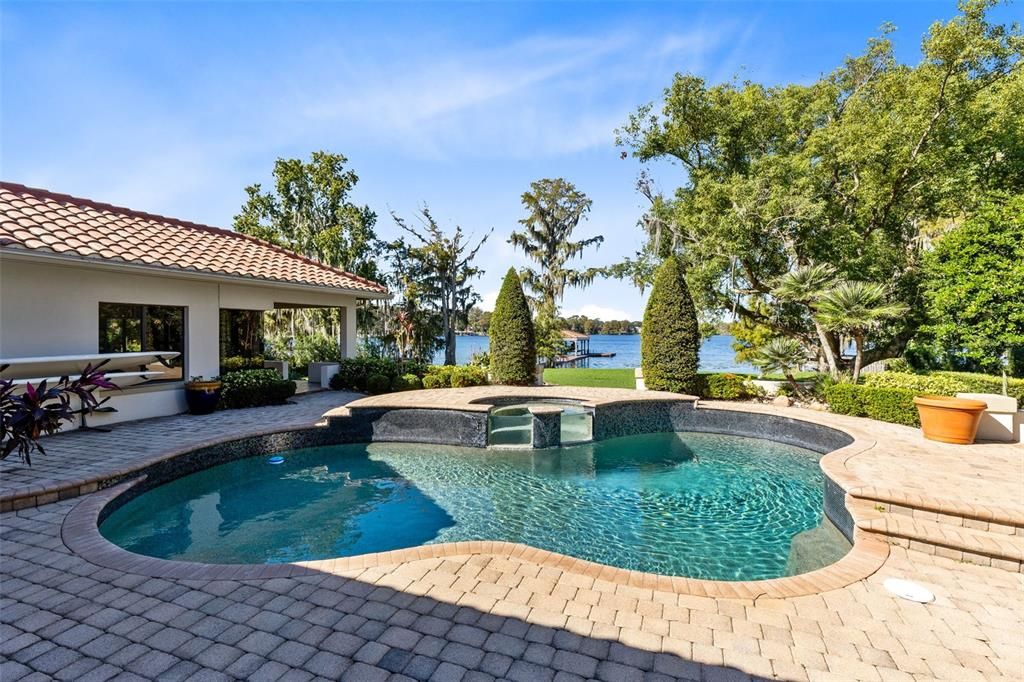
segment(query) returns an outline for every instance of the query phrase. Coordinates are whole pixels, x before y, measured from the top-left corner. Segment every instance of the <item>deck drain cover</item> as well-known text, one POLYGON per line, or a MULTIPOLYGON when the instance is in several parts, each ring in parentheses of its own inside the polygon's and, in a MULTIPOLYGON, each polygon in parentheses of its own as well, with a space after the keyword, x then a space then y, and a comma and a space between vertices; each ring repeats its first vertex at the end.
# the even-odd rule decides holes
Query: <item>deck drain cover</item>
POLYGON ((928 603, 934 601, 935 595, 925 587, 911 581, 895 578, 889 578, 884 581, 883 585, 889 592, 901 598, 920 603, 928 603))

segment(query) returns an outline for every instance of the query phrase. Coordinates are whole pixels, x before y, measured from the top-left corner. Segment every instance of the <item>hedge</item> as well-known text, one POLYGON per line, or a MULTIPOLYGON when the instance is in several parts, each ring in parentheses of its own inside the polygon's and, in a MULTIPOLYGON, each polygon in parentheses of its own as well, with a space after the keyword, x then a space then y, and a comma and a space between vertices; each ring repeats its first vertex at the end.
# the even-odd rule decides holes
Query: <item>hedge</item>
POLYGON ((491 375, 495 383, 513 385, 531 385, 535 383, 536 361, 536 344, 534 327, 527 300, 522 290, 520 280, 514 268, 510 268, 505 277, 492 314, 488 332, 491 375))
POLYGON ((423 378, 423 388, 457 388, 483 385, 487 384, 487 375, 483 368, 471 365, 466 366, 444 365, 429 366, 423 378))
POLYGON ((376 394, 387 393, 391 391, 392 379, 384 374, 376 373, 371 375, 367 378, 366 385, 367 391, 372 394, 376 394))
MULTIPOLYGON (((886 371, 880 373, 865 375, 864 384, 871 387, 900 388, 912 391, 919 395, 925 394, 946 395, 951 396, 961 392, 1002 394, 1002 377, 973 373, 945 371, 935 371, 924 374, 886 371)), ((1024 401, 1024 379, 1012 379, 1008 380, 1008 394, 1020 401, 1024 401)))
POLYGON ((919 426, 919 415, 914 403, 915 391, 902 388, 889 388, 858 385, 847 383, 838 383, 824 388, 825 397, 831 411, 840 414, 863 417, 910 426, 919 426))
POLYGON ((731 373, 698 374, 698 394, 701 398, 728 400, 743 399, 757 396, 761 393, 754 384, 746 377, 731 373))
POLYGON ((958 392, 963 392, 967 390, 966 385, 954 379, 948 377, 925 374, 921 374, 885 371, 878 373, 865 375, 863 381, 864 386, 876 388, 887 388, 908 390, 918 395, 930 394, 935 395, 953 395, 958 392))
POLYGON ((389 389, 398 377, 409 374, 421 377, 426 371, 426 366, 422 364, 408 361, 399 362, 388 358, 380 358, 361 357, 342 359, 339 363, 339 372, 332 377, 329 385, 332 390, 344 390, 365 391, 370 390, 369 380, 372 375, 381 375, 387 378, 389 389))
POLYGON ((415 374, 409 373, 396 377, 393 381, 391 386, 392 390, 398 392, 398 391, 415 390, 423 388, 422 378, 415 374))
POLYGON ((668 257, 658 269, 644 315, 641 333, 641 364, 646 387, 650 389, 690 394, 698 393, 699 387, 698 371, 699 329, 693 301, 688 288, 682 263, 673 255, 668 257))
MULTIPOLYGON (((1002 377, 976 373, 945 371, 935 371, 930 375, 945 377, 962 383, 966 388, 963 392, 986 393, 1002 394, 1003 384, 1002 377)), ((1020 402, 1024 402, 1024 379, 1018 378, 1008 378, 1007 394, 1015 398, 1020 402)))
POLYGON ((221 407, 230 409, 283 404, 296 393, 296 382, 282 379, 279 372, 274 369, 250 369, 227 373, 221 377, 222 384, 221 407))
POLYGON ((260 356, 253 357, 233 356, 221 358, 220 365, 220 375, 245 369, 264 369, 264 358, 260 356))

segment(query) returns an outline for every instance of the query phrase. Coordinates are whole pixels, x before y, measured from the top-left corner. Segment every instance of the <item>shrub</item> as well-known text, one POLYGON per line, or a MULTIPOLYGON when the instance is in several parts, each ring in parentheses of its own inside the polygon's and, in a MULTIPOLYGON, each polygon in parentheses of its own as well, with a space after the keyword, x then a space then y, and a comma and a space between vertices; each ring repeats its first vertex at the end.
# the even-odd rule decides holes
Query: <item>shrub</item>
POLYGON ((67 423, 73 422, 76 415, 90 413, 108 400, 110 396, 100 399, 94 393, 99 389, 112 390, 117 388, 100 369, 109 361, 105 360, 95 365, 88 364, 80 376, 72 381, 67 375, 52 383, 44 380, 34 386, 31 382, 20 387, 13 379, 0 379, 0 461, 16 452, 24 464, 31 466, 31 453, 36 450, 45 455, 46 451, 39 441, 42 436, 55 434, 67 423))
POLYGON ((910 364, 908 360, 904 358, 895 358, 887 362, 885 366, 886 371, 906 374, 914 372, 914 369, 910 364))
MULTIPOLYGON (((931 372, 931 376, 943 377, 961 383, 965 388, 960 392, 990 393, 1002 394, 1003 381, 1002 377, 976 373, 944 371, 931 372)), ((1024 379, 1008 378, 1007 383, 1007 394, 1015 398, 1019 401, 1024 402, 1024 379)))
POLYGON ((275 369, 250 369, 227 373, 221 378, 222 384, 221 407, 231 409, 270 405, 283 404, 296 393, 296 382, 282 379, 275 369))
POLYGON ((831 410, 839 414, 872 418, 877 420, 913 426, 919 426, 919 415, 913 401, 915 395, 914 391, 903 388, 888 388, 857 385, 850 383, 837 383, 825 388, 825 398, 831 410))
POLYGON ((953 395, 967 390, 966 384, 953 378, 934 374, 921 374, 893 372, 886 371, 864 376, 864 386, 880 388, 896 388, 908 390, 918 395, 930 394, 939 395, 953 395))
POLYGON ((429 373, 423 377, 422 381, 424 389, 446 388, 450 387, 447 376, 438 373, 432 374, 429 373))
POLYGON ((233 356, 222 358, 220 364, 220 374, 223 375, 232 372, 245 369, 260 369, 264 368, 264 358, 261 356, 252 357, 233 356))
POLYGON ((733 400, 753 397, 758 394, 756 388, 747 378, 731 373, 699 374, 699 397, 710 399, 733 400))
POLYGON ((292 362, 296 367, 305 368, 312 362, 338 362, 342 360, 342 356, 339 341, 321 333, 296 337, 295 347, 292 356, 292 362))
POLYGON ((457 388, 483 385, 487 385, 487 377, 486 373, 482 368, 474 366, 457 366, 451 375, 450 382, 451 386, 457 388))
POLYGON ((487 384, 487 377, 485 372, 482 368, 474 366, 452 366, 437 365, 429 367, 423 379, 423 387, 428 388, 457 388, 482 385, 487 384))
POLYGON ((422 380, 416 374, 408 373, 399 376, 394 379, 391 387, 393 391, 399 391, 416 390, 423 387, 422 380))
POLYGON ((373 375, 382 375, 388 378, 389 382, 403 373, 398 363, 393 360, 384 358, 359 357, 342 359, 339 363, 339 370, 336 381, 332 376, 330 387, 335 390, 346 389, 358 391, 365 391, 369 389, 368 379, 373 375))
POLYGON ((645 385, 651 389, 693 394, 698 390, 698 364, 699 330, 692 298, 688 289, 682 264, 675 256, 669 256, 658 269, 644 315, 641 339, 641 362, 645 385))
POLYGON ((494 383, 514 385, 531 385, 535 382, 536 352, 534 329, 529 307, 518 276, 511 267, 505 277, 492 314, 489 330, 490 344, 490 368, 494 383))
POLYGON ((376 373, 369 376, 366 383, 368 392, 375 394, 388 393, 391 389, 392 380, 387 375, 376 373))

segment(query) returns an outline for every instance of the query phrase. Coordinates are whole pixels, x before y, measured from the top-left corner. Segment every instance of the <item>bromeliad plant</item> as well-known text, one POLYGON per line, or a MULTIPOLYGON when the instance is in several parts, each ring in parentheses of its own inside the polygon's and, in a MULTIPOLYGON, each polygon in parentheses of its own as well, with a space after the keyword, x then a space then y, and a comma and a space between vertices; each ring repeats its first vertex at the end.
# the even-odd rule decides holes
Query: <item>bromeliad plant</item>
POLYGON ((37 385, 25 384, 23 392, 18 392, 19 386, 11 379, 0 380, 0 461, 16 452, 24 464, 31 465, 31 453, 36 450, 45 455, 45 450, 38 440, 44 435, 53 435, 80 413, 88 414, 107 401, 109 396, 99 400, 95 394, 98 389, 118 389, 100 369, 107 361, 87 366, 80 376, 72 381, 69 376, 62 376, 53 386, 44 380, 37 385), (80 408, 73 407, 72 398, 80 400, 80 408))

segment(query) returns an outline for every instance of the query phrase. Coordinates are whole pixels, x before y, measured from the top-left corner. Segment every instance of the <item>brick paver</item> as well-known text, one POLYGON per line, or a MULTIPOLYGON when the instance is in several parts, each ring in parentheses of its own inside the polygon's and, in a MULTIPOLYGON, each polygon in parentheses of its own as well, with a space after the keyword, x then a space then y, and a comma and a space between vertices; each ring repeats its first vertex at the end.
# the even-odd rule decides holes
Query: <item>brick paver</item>
MULTIPOLYGON (((156 578, 133 574, 130 567, 100 567, 71 552, 60 539, 63 520, 80 500, 67 500, 0 514, 0 680, 29 679, 168 679, 516 680, 749 680, 752 676, 792 680, 1024 680, 1024 575, 894 545, 879 572, 840 589, 790 598, 715 598, 632 586, 517 557, 481 553, 428 558, 344 571, 259 580, 156 578), (881 586, 886 577, 913 578, 936 593, 936 602, 923 605, 896 599, 881 586)), ((245 418, 245 426, 222 424, 224 430, 266 427, 265 420, 245 418)))
POLYGON ((129 469, 141 461, 171 450, 183 450, 209 442, 269 431, 310 426, 320 421, 323 413, 363 396, 355 393, 340 391, 328 391, 295 396, 287 405, 222 411, 209 415, 177 415, 112 425, 110 433, 69 431, 44 439, 47 455, 35 454, 32 467, 25 467, 13 457, 0 462, 0 499, 16 496, 37 488, 61 487, 91 480, 99 476, 129 469))
POLYGON ((130 673, 144 679, 282 679, 424 679, 577 679, 747 679, 751 674, 797 680, 1021 679, 1024 672, 1024 576, 895 547, 879 573, 840 590, 789 599, 718 599, 631 588, 513 558, 477 555, 422 560, 350 572, 268 580, 218 581, 149 579, 113 569, 95 567, 72 553, 60 542, 60 525, 75 499, 0 515, 3 559, 0 607, 0 674, 5 682, 35 673, 50 677, 73 672, 76 679, 105 679, 130 673), (893 576, 913 578, 936 592, 936 602, 924 605, 898 600, 883 589, 882 580, 893 576), (541 606, 523 608, 522 601, 543 604, 553 594, 575 592, 562 609, 578 613, 556 628, 544 625, 550 613, 541 606), (487 611, 464 605, 497 583, 524 592, 516 601, 497 599, 487 611), (331 622, 309 599, 325 593, 338 596, 331 622), (660 613, 668 634, 644 631, 644 613, 660 613), (221 616, 234 612, 245 616, 238 624, 221 616), (83 578, 96 587, 82 591, 83 578))

